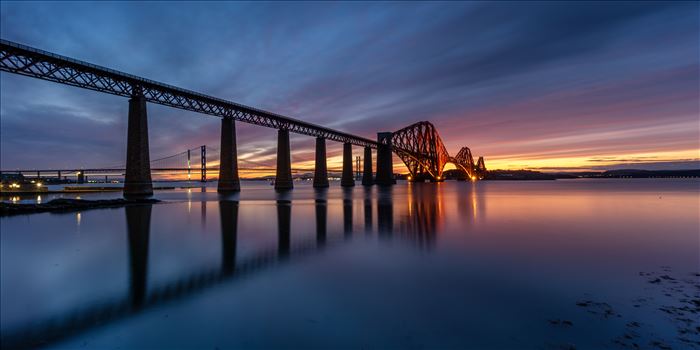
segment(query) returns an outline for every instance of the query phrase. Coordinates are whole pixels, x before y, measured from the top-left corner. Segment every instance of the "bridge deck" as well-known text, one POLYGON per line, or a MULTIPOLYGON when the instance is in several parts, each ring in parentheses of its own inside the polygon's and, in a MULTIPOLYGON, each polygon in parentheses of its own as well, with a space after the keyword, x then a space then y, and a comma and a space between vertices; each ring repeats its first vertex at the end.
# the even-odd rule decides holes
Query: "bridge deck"
POLYGON ((230 117, 242 122, 278 129, 287 129, 291 132, 328 139, 334 141, 376 148, 376 141, 267 111, 225 100, 107 68, 5 40, 0 39, 0 71, 4 71, 83 88, 126 97, 142 94, 148 102, 220 117, 230 117))

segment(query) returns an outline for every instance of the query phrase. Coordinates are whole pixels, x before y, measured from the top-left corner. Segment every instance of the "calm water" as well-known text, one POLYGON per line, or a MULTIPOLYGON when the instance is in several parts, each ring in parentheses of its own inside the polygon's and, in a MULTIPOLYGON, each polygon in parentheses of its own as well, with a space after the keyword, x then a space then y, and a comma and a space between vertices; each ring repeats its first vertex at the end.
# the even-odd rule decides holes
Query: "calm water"
MULTIPOLYGON (((63 214, 41 214, 0 218, 0 329, 4 346, 41 344, 54 348, 143 348, 403 348, 624 348, 700 348, 700 288, 699 277, 700 181, 692 180, 621 179, 530 182, 494 182, 397 185, 389 190, 356 188, 344 192, 335 182, 327 192, 316 192, 307 184, 300 184, 288 195, 278 195, 265 183, 244 183, 241 195, 221 199, 213 188, 157 192, 164 204, 63 214)), ((115 196, 103 193, 82 198, 115 196)))

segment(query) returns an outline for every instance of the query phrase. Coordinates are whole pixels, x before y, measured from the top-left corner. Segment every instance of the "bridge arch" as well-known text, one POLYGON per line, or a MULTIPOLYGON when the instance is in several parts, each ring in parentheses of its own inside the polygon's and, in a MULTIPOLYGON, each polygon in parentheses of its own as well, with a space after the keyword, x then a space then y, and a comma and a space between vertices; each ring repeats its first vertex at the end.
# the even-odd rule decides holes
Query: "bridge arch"
POLYGON ((394 146, 394 151, 402 160, 410 172, 411 180, 418 181, 422 181, 426 179, 433 181, 441 181, 444 166, 448 161, 449 155, 435 127, 429 122, 425 121, 421 121, 408 126, 393 133, 392 142, 394 146))
POLYGON ((462 147, 455 157, 450 156, 436 128, 429 121, 421 121, 403 128, 393 133, 392 142, 394 146, 393 150, 405 164, 409 171, 409 181, 440 181, 444 180, 443 171, 446 164, 451 162, 458 169, 464 172, 467 177, 472 180, 482 179, 486 170, 484 161, 482 156, 475 164, 471 150, 467 147, 462 147))

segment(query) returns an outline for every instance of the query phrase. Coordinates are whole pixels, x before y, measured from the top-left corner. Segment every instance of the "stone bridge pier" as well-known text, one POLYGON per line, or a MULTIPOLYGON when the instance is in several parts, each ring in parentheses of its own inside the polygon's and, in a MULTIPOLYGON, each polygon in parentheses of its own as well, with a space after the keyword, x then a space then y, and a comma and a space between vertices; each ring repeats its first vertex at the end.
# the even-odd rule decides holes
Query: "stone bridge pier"
POLYGON ((123 197, 148 197, 153 195, 153 191, 150 166, 147 114, 146 103, 146 99, 140 92, 136 92, 129 101, 128 124, 126 169, 123 197))
POLYGON ((343 163, 341 181, 341 187, 351 187, 355 185, 353 173, 352 145, 351 143, 347 142, 343 144, 343 163))
POLYGON ((289 130, 285 128, 278 130, 277 164, 275 183, 275 190, 281 191, 293 189, 293 182, 291 170, 291 155, 289 134, 289 130))
POLYGON ((372 163, 372 152, 371 147, 367 146, 364 149, 364 164, 362 182, 362 186, 371 186, 374 182, 373 178, 372 163))
POLYGON ((220 155, 219 178, 217 191, 221 193, 232 192, 236 192, 240 191, 240 183, 238 170, 235 121, 230 117, 224 117, 221 124, 220 155))
POLYGON ((325 138, 321 137, 317 137, 316 140, 315 161, 315 165, 313 183, 313 188, 325 188, 329 187, 327 168, 326 147, 325 138))
POLYGON ((376 184, 384 186, 396 184, 393 175, 393 167, 392 142, 393 132, 378 132, 377 159, 377 171, 375 181, 376 184))

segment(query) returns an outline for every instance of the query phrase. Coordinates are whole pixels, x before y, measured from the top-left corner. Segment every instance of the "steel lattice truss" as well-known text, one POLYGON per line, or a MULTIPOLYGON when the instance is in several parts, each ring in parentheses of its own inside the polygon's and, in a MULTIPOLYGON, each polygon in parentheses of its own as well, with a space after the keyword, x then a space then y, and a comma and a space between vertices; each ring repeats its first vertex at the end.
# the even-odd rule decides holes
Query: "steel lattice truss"
POLYGON ((476 172, 474 160, 471 151, 468 147, 462 147, 458 153, 455 157, 451 157, 450 160, 453 164, 466 173, 469 178, 476 176, 476 172))
POLYGON ((449 155, 435 127, 430 122, 422 121, 411 125, 395 132, 392 139, 395 153, 402 159, 414 179, 432 178, 437 180, 441 179, 444 166, 448 161, 449 155))
POLYGON ((135 76, 103 67, 0 39, 0 70, 8 72, 126 97, 141 95, 149 102, 219 117, 230 117, 243 122, 278 129, 287 129, 291 132, 312 136, 325 138, 329 140, 363 146, 376 147, 375 141, 310 123, 191 91, 135 76))
POLYGON ((483 156, 480 156, 475 167, 477 173, 481 175, 482 175, 486 172, 486 168, 485 163, 483 156))
POLYGON ((422 121, 406 127, 395 132, 392 139, 394 151, 404 162, 414 180, 443 180, 442 174, 445 164, 449 162, 454 164, 460 169, 465 172, 468 177, 472 179, 482 178, 486 171, 483 157, 481 157, 475 165, 471 150, 467 147, 463 147, 454 158, 449 155, 436 129, 430 122, 422 121))

